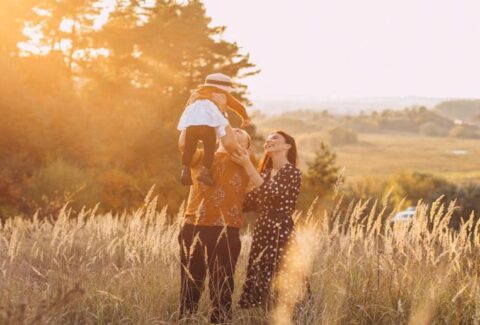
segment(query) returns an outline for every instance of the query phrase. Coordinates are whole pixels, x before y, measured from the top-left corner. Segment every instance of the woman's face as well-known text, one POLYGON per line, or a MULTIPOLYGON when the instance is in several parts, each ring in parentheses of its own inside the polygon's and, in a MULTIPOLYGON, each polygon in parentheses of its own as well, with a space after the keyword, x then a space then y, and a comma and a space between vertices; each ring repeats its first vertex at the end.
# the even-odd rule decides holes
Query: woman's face
POLYGON ((277 133, 271 133, 267 138, 264 144, 264 150, 266 154, 270 154, 280 152, 288 152, 291 146, 285 142, 285 139, 281 134, 277 133))

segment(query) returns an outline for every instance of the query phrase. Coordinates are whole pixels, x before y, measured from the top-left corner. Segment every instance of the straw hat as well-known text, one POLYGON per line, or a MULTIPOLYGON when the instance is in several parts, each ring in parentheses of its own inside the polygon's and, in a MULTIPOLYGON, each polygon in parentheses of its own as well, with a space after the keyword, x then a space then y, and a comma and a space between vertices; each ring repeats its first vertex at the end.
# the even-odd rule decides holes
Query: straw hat
POLYGON ((232 79, 229 77, 221 73, 215 73, 207 76, 205 81, 204 86, 212 86, 221 89, 225 91, 230 92, 234 90, 233 85, 232 79))

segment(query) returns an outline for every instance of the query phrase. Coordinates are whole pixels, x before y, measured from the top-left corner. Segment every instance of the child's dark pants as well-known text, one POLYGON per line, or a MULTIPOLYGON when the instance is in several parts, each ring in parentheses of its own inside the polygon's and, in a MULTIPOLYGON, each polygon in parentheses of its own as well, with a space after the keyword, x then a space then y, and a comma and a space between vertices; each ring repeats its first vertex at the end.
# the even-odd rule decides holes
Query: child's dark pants
POLYGON ((186 129, 185 141, 185 145, 184 152, 182 156, 182 165, 190 166, 193 156, 197 148, 198 141, 203 141, 204 151, 203 164, 205 167, 210 169, 212 166, 214 155, 216 148, 216 132, 214 127, 203 125, 199 125, 197 126, 191 126, 186 129))

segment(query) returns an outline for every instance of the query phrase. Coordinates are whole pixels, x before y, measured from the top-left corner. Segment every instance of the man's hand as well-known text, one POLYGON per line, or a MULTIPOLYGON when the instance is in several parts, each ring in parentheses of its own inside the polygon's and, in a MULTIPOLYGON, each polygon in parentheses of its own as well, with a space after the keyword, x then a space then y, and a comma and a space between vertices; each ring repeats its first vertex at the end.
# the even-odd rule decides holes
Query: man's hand
POLYGON ((178 144, 179 151, 183 153, 185 145, 186 130, 182 130, 179 137, 178 144))

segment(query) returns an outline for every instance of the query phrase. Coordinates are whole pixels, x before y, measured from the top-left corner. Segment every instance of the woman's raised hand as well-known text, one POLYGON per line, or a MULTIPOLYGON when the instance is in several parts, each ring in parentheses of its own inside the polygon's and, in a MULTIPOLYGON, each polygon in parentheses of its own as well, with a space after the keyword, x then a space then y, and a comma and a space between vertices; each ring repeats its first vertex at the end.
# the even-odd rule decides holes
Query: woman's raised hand
POLYGON ((231 155, 232 161, 243 167, 250 179, 254 187, 258 187, 262 185, 264 181, 262 177, 258 172, 254 164, 251 159, 251 155, 248 150, 244 150, 240 153, 235 153, 231 155))
POLYGON ((241 151, 243 152, 236 152, 231 155, 231 157, 232 161, 245 168, 246 167, 250 165, 248 164, 252 164, 249 152, 246 150, 241 151))

